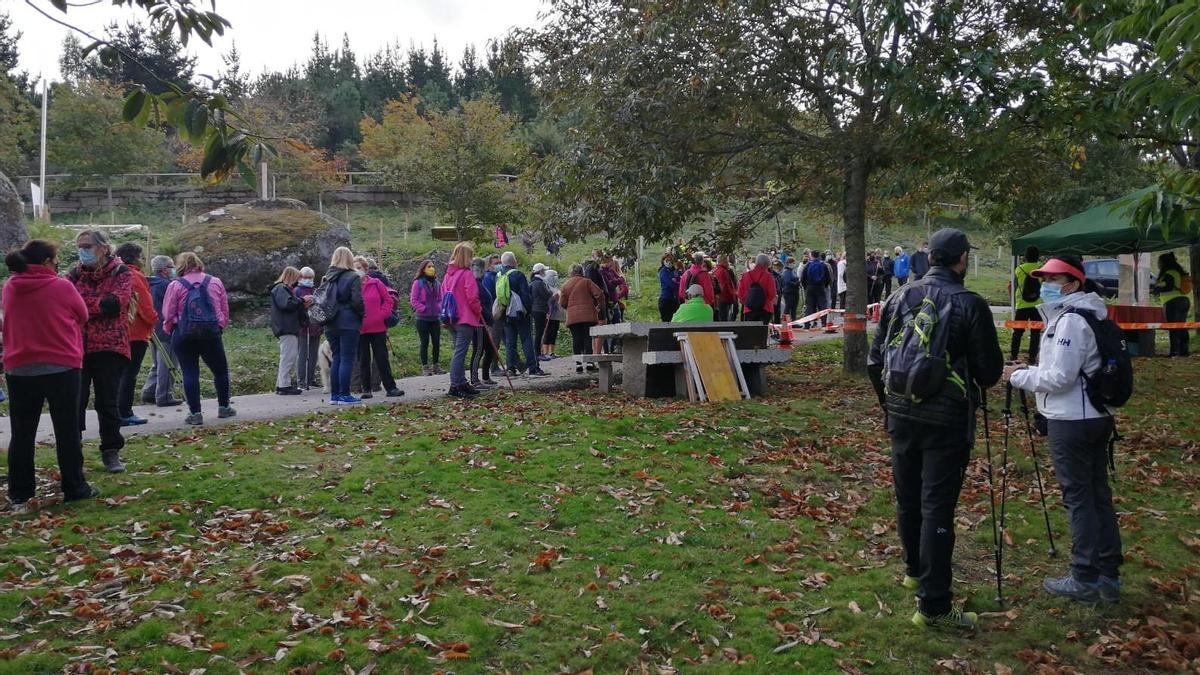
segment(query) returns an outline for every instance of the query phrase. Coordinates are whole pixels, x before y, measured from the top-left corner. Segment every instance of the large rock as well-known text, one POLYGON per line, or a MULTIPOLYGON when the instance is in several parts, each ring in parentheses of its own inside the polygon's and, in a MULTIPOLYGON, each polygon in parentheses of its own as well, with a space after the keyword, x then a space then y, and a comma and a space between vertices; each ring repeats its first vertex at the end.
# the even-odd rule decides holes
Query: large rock
POLYGON ((304 203, 297 200, 284 199, 231 205, 201 215, 181 232, 178 241, 181 251, 195 251, 203 261, 207 272, 216 275, 233 294, 263 294, 286 266, 313 267, 319 279, 326 270, 333 251, 340 246, 351 246, 348 226, 333 217, 310 210, 304 203))
POLYGON ((0 172, 0 252, 6 252, 10 249, 24 244, 28 237, 23 214, 23 204, 20 196, 16 188, 4 174, 0 172))

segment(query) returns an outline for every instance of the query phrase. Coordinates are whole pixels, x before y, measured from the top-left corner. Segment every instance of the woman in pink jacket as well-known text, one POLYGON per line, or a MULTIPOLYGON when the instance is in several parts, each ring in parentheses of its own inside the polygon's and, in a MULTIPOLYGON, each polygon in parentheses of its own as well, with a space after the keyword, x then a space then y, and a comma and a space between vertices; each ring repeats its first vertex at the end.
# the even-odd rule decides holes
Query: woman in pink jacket
POLYGON ((355 270, 362 278, 362 295, 364 307, 364 313, 360 331, 359 352, 362 389, 361 398, 373 398, 370 374, 372 351, 387 397, 402 397, 405 393, 398 388, 390 366, 387 345, 387 329, 386 320, 394 312, 395 300, 383 282, 377 278, 368 275, 369 261, 364 257, 359 256, 354 259, 355 270))
POLYGON ((433 260, 425 260, 419 268, 411 286, 410 303, 414 311, 416 328, 420 341, 419 355, 422 367, 422 375, 442 374, 440 367, 440 354, 441 328, 439 317, 442 289, 436 277, 436 268, 433 260), (430 342, 432 345, 432 362, 428 359, 430 342))
POLYGON ((231 405, 230 375, 227 357, 222 338, 223 331, 228 324, 229 312, 227 293, 220 279, 205 273, 202 261, 194 252, 183 252, 176 257, 175 266, 179 275, 166 289, 163 304, 163 330, 171 336, 171 347, 180 366, 185 396, 189 411, 184 423, 191 425, 203 424, 201 402, 199 365, 202 360, 211 371, 218 400, 218 419, 236 416, 236 411, 231 405))
POLYGON ((466 354, 473 341, 476 329, 482 325, 482 310, 476 281, 470 266, 474 253, 473 245, 466 242, 459 242, 453 251, 442 285, 443 295, 452 295, 456 314, 450 326, 453 343, 453 353, 450 369, 450 387, 448 395, 454 397, 473 398, 480 392, 468 383, 465 371, 466 354))
POLYGON ((6 264, 13 273, 3 287, 2 304, 6 320, 3 325, 4 365, 10 392, 10 441, 8 449, 8 476, 9 496, 14 512, 24 512, 35 491, 34 448, 43 402, 48 402, 54 432, 64 501, 96 497, 100 492, 88 484, 84 476, 78 415, 83 347, 82 329, 89 319, 88 308, 72 283, 56 275, 57 249, 52 243, 33 239, 22 248, 7 255, 6 264))

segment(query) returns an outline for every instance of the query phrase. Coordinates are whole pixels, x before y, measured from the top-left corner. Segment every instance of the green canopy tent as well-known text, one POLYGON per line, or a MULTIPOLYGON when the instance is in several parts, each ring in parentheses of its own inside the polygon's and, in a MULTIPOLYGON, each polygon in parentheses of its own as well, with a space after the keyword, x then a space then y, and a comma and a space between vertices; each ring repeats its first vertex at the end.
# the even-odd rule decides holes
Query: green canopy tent
POLYGON ((1035 245, 1043 252, 1051 254, 1069 254, 1099 256, 1151 252, 1185 247, 1198 242, 1200 238, 1184 232, 1172 232, 1171 238, 1165 238, 1160 228, 1155 226, 1147 230, 1137 227, 1132 221, 1132 214, 1139 199, 1153 190, 1151 186, 1076 214, 1040 229, 1016 238, 1012 241, 1012 253, 1016 256, 1022 255, 1028 246, 1035 245))
MULTIPOLYGON (((1028 246, 1035 245, 1044 254, 1068 254, 1098 256, 1114 256, 1120 254, 1137 254, 1186 247, 1200 242, 1200 237, 1184 232, 1173 232, 1166 239, 1158 225, 1144 230, 1133 222, 1132 215, 1140 198, 1154 190, 1153 185, 1076 214, 1040 229, 1013 239, 1012 250, 1015 268, 1017 257, 1023 255, 1028 246)), ((1141 299, 1137 285, 1138 255, 1134 255, 1135 276, 1134 298, 1137 303, 1141 299)))

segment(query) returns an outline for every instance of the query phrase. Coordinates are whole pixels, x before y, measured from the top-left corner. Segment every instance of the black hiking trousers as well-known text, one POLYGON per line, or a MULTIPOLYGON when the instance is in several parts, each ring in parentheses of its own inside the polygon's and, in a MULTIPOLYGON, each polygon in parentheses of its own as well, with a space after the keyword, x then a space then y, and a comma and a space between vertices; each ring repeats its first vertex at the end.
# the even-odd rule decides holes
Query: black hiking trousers
POLYGON ((906 574, 919 579, 918 604, 921 611, 929 615, 946 614, 951 608, 952 555, 955 543, 954 516, 970 453, 971 441, 970 432, 966 427, 952 428, 890 416, 888 429, 892 442, 892 467, 896 497, 897 529, 902 543, 906 574))

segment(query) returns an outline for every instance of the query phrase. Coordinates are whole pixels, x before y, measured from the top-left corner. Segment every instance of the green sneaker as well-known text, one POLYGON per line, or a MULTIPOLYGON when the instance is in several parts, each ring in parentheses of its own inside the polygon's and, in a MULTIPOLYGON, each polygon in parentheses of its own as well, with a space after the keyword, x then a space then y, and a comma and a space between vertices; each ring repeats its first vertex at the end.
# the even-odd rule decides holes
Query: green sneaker
POLYGON ((912 623, 918 627, 949 630, 972 631, 977 628, 978 615, 973 612, 965 612, 957 607, 945 614, 933 616, 925 614, 919 610, 912 616, 912 623))
POLYGON ((905 575, 902 580, 901 586, 906 589, 916 591, 919 587, 919 579, 916 577, 905 575))

